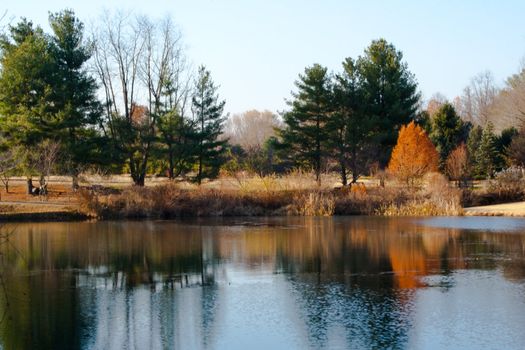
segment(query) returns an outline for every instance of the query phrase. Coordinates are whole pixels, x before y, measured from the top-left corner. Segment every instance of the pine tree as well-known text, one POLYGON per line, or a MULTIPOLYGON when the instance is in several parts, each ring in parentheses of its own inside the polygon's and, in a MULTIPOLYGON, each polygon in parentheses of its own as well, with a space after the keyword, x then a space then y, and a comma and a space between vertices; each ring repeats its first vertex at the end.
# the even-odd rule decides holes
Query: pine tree
POLYGON ((412 121, 407 125, 401 127, 396 145, 393 150, 391 158, 387 169, 398 178, 403 181, 408 185, 413 185, 415 180, 430 172, 438 171, 439 155, 436 149, 423 129, 412 121))
POLYGON ((483 130, 480 141, 479 147, 475 153, 475 158, 476 162, 475 167, 475 172, 480 176, 487 179, 493 177, 495 173, 497 165, 499 161, 499 155, 497 150, 496 137, 494 133, 494 128, 492 123, 489 121, 483 130))
POLYGON ((479 178, 477 162, 478 160, 477 155, 480 145, 483 132, 483 128, 478 125, 471 129, 467 141, 467 147, 469 163, 469 167, 471 171, 474 178, 479 178))
POLYGON ((97 96, 97 86, 93 77, 88 74, 86 63, 92 57, 88 45, 84 40, 84 27, 71 9, 59 13, 51 14, 49 20, 53 33, 51 40, 51 49, 56 67, 55 71, 54 94, 54 104, 57 111, 55 118, 56 124, 52 125, 55 138, 60 135, 61 146, 69 156, 66 172, 72 175, 74 188, 78 186, 76 179, 82 165, 88 164, 100 157, 95 152, 101 145, 97 142, 101 140, 94 131, 94 127, 99 126, 101 122, 102 109, 97 96))
POLYGON ((384 39, 373 40, 365 51, 365 55, 358 59, 356 65, 362 80, 363 96, 363 102, 366 107, 367 117, 376 120, 376 130, 379 135, 381 148, 379 157, 381 165, 386 165, 393 147, 396 143, 397 134, 401 126, 415 119, 420 95, 417 91, 417 84, 413 74, 408 70, 408 66, 403 60, 403 54, 384 39))
POLYGON ((326 126, 329 119, 331 108, 330 78, 325 67, 316 64, 306 68, 304 74, 299 75, 299 79, 295 83, 298 91, 292 94, 293 99, 287 103, 292 109, 282 115, 286 126, 280 133, 282 144, 286 149, 289 156, 300 166, 311 167, 315 174, 316 180, 320 185, 322 168, 327 152, 328 130, 326 126))
POLYGON ((168 175, 169 179, 173 179, 188 172, 191 168, 192 164, 192 148, 191 139, 193 124, 179 113, 175 107, 170 110, 164 111, 159 117, 158 126, 161 158, 168 160, 168 175))
POLYGON ((465 125, 456 112, 453 106, 449 103, 444 103, 432 117, 430 138, 439 152, 442 166, 444 166, 447 158, 452 151, 462 142, 464 141, 465 130, 465 125))
POLYGON ((346 186, 348 182, 347 175, 347 170, 351 170, 353 184, 362 174, 368 170, 373 136, 373 119, 365 116, 362 104, 362 92, 359 77, 354 62, 351 58, 347 58, 343 63, 343 73, 336 76, 336 81, 333 90, 333 99, 334 113, 330 118, 327 125, 330 133, 329 140, 331 150, 333 150, 334 157, 339 163, 342 185, 346 186))
MULTIPOLYGON (((53 96, 55 71, 56 67, 48 38, 39 27, 34 27, 32 23, 23 19, 17 25, 9 27, 9 36, 2 37, 0 44, 2 49, 0 79, 0 129, 9 147, 19 146, 24 150, 21 154, 26 155, 30 154, 30 149, 52 135, 56 109, 53 96)), ((31 193, 32 187, 31 175, 33 175, 29 158, 25 157, 22 166, 27 176, 28 192, 31 193)))
POLYGON ((223 157, 227 140, 218 140, 223 130, 223 124, 226 118, 223 116, 223 112, 225 101, 220 101, 217 92, 217 88, 211 78, 210 72, 203 65, 198 70, 198 75, 195 86, 195 94, 192 100, 192 108, 195 118, 195 129, 191 135, 194 145, 197 173, 194 180, 200 185, 204 178, 213 178, 217 177, 221 166, 224 162, 223 157))

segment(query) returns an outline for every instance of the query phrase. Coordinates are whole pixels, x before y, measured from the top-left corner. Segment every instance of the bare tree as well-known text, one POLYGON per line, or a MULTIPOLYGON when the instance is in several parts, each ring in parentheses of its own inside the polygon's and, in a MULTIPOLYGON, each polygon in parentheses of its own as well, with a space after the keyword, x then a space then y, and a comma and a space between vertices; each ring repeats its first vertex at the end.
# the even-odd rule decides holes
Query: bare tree
POLYGON ((28 156, 30 166, 34 172, 38 173, 40 187, 32 194, 35 194, 47 196, 47 189, 51 172, 55 171, 61 155, 61 147, 60 143, 48 139, 43 141, 35 147, 30 150, 28 156))
POLYGON ((461 184, 466 182, 470 172, 469 165, 468 153, 466 145, 463 143, 452 151, 446 160, 445 168, 447 174, 451 180, 456 181, 458 187, 461 187, 461 184))
POLYGON ((430 117, 431 117, 439 110, 442 105, 448 102, 447 98, 442 94, 438 92, 433 95, 432 96, 429 100, 427 104, 427 108, 426 109, 430 117))
POLYGON ((227 121, 225 131, 225 136, 228 136, 230 144, 238 144, 244 149, 248 151, 252 149, 258 149, 262 148, 264 144, 270 137, 275 136, 275 128, 280 126, 280 122, 277 115, 267 110, 261 111, 255 110, 251 110, 240 114, 233 114, 227 121))
POLYGON ((495 125, 498 121, 493 119, 493 111, 494 103, 499 90, 495 84, 493 75, 490 71, 486 71, 480 73, 471 79, 470 85, 465 88, 462 95, 456 104, 458 108, 459 113, 465 121, 469 121, 474 124, 483 126, 487 124, 488 121, 492 121, 495 125))
POLYGON ((103 128, 104 132, 113 140, 116 146, 127 158, 132 179, 136 185, 144 185, 147 167, 154 140, 158 118, 169 103, 183 109, 186 104, 187 96, 184 92, 185 86, 181 78, 186 67, 183 53, 180 33, 170 19, 154 22, 146 17, 139 17, 119 12, 117 13, 105 13, 97 30, 94 34, 94 65, 105 96, 106 114, 107 121, 103 128), (140 120, 136 119, 140 114, 140 120))
POLYGON ((14 149, 8 149, 0 153, 0 180, 4 186, 6 193, 9 193, 9 184, 10 178, 15 170, 20 164, 20 157, 18 157, 14 149))
POLYGON ((504 87, 500 92, 497 97, 494 110, 500 117, 501 121, 504 125, 502 129, 507 127, 516 126, 521 127, 525 126, 525 61, 521 67, 520 72, 508 78, 504 87))

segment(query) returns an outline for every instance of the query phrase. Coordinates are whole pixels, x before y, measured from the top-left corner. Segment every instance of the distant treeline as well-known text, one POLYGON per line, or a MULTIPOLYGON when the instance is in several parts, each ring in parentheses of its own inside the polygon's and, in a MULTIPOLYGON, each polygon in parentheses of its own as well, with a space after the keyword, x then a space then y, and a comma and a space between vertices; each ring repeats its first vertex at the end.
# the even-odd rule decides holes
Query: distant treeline
POLYGON ((88 31, 71 9, 49 15, 50 34, 26 19, 9 26, 0 39, 0 124, 1 140, 0 173, 3 180, 14 174, 26 174, 31 191, 31 176, 39 175, 43 186, 50 172, 71 175, 75 187, 81 173, 95 169, 110 173, 129 172, 135 185, 144 185, 146 174, 159 174, 174 178, 184 177, 197 182, 218 176, 220 170, 253 172, 262 175, 301 167, 313 170, 318 180, 323 171, 338 170, 344 185, 366 174, 386 168, 401 126, 415 121, 426 131, 439 153, 441 170, 447 172, 447 160, 456 149, 464 146, 468 163, 468 173, 460 176, 488 177, 512 163, 523 164, 523 133, 518 128, 504 128, 510 123, 525 120, 521 107, 525 100, 525 76, 523 72, 509 79, 507 87, 501 90, 495 89, 489 74, 475 78, 462 97, 450 104, 438 94, 423 108, 415 77, 409 70, 400 51, 383 39, 373 41, 361 57, 344 59, 341 72, 333 74, 319 64, 311 65, 299 76, 287 110, 279 117, 270 112, 251 111, 228 119, 224 112, 225 101, 219 99, 217 87, 204 65, 194 71, 185 55, 181 34, 169 18, 159 21, 123 13, 106 13, 88 31))

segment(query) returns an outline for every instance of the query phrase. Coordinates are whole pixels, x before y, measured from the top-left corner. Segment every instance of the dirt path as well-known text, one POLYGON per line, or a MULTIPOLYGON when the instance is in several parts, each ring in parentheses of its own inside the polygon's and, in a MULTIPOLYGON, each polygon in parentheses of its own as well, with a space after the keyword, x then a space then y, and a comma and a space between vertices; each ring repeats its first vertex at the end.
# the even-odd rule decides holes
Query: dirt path
POLYGON ((525 216, 525 202, 518 202, 514 203, 508 203, 495 205, 472 207, 468 208, 464 208, 465 215, 470 216, 525 216))

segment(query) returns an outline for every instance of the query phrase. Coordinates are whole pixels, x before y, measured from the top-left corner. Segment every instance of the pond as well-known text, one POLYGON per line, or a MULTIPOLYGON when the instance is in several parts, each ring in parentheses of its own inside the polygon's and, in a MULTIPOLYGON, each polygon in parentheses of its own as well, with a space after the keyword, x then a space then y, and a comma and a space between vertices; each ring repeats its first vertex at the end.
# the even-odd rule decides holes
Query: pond
POLYGON ((236 218, 217 220, 122 222, 38 223, 3 226, 0 247, 0 343, 3 349, 356 349, 364 348, 515 349, 525 348, 525 219, 499 218, 413 218, 338 217, 334 218, 236 218))

